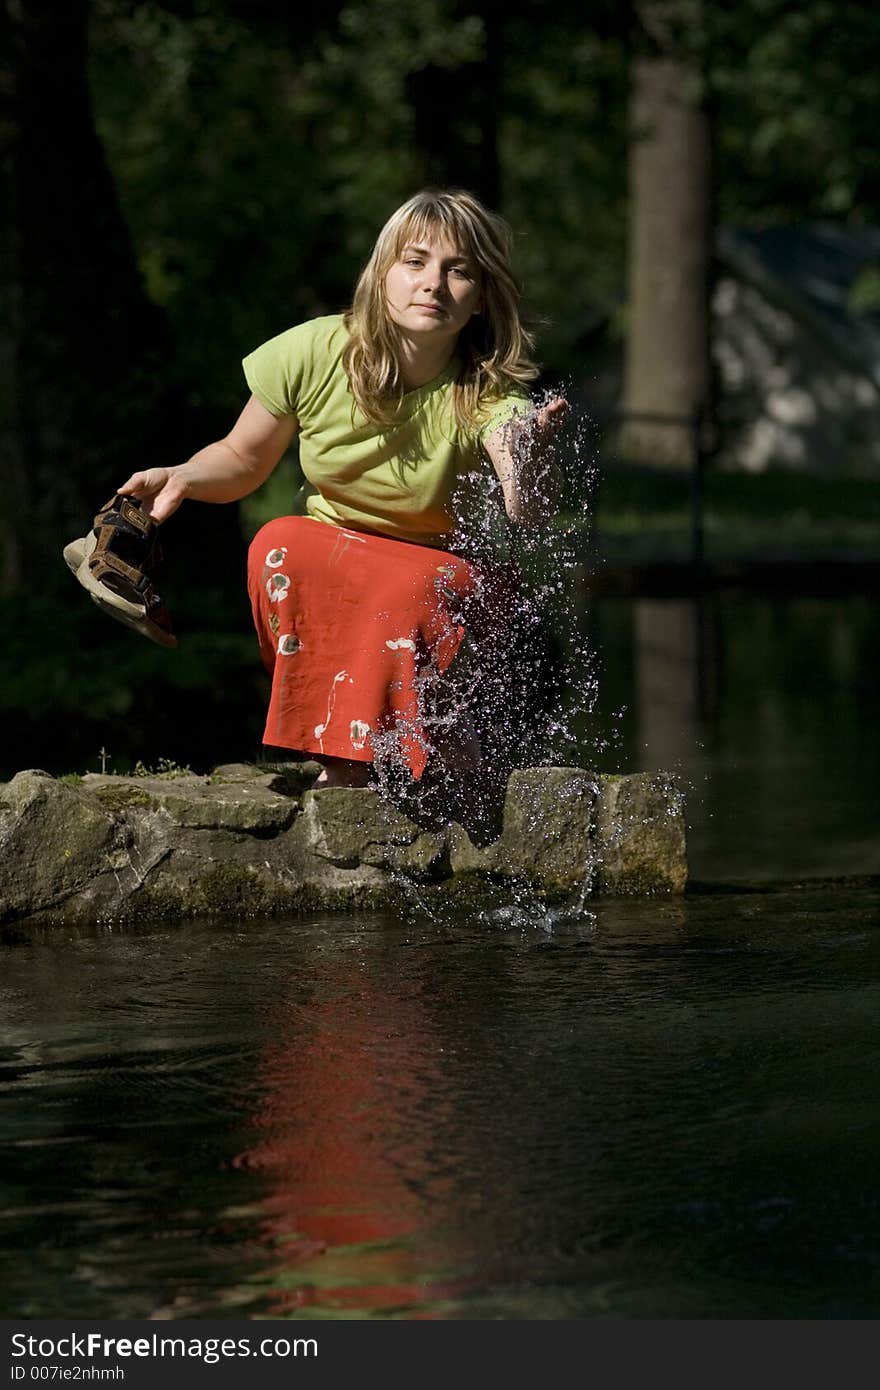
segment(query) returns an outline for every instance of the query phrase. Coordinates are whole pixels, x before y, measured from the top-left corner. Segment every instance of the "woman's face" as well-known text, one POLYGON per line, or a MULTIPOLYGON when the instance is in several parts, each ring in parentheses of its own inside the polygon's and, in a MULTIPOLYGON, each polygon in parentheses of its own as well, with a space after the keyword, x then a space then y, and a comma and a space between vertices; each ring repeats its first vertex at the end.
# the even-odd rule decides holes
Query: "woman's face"
POLYGON ((385 297, 390 319, 408 335, 423 335, 426 341, 438 342, 447 339, 454 341, 467 322, 481 307, 481 276, 478 268, 469 257, 440 235, 426 232, 422 236, 405 244, 386 275, 385 297))

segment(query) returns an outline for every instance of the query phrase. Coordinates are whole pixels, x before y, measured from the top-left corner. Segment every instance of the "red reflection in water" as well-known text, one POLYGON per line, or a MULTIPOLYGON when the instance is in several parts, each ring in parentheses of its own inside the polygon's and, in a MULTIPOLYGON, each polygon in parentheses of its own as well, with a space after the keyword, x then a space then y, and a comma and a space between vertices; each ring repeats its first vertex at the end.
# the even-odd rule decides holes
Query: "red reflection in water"
POLYGON ((456 1204, 452 1179, 437 1172, 437 1154, 450 1118, 441 1083, 443 1046, 417 983, 370 980, 366 966, 357 962, 344 976, 322 977, 322 998, 281 1004, 274 1020, 278 1041, 264 1054, 257 1080, 263 1095, 253 1121, 262 1137, 236 1161, 267 1176, 272 1189, 263 1200, 263 1235, 281 1255, 273 1277, 277 1289, 271 1311, 278 1314, 318 1304, 343 1310, 406 1308, 461 1292, 465 1284, 438 1279, 426 1266, 449 1266, 458 1255, 449 1246, 447 1229, 456 1204))

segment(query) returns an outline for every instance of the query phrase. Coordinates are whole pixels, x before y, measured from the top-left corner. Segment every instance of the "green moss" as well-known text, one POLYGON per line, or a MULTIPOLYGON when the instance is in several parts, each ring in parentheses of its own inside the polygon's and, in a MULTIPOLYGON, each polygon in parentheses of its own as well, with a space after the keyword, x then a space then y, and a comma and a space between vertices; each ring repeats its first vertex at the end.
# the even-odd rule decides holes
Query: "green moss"
POLYGON ((493 905, 497 897, 498 885, 504 881, 480 870, 465 870, 432 887, 432 891, 445 905, 464 910, 478 910, 493 905))
POLYGON ((80 774, 74 773, 64 773, 58 779, 59 781, 67 785, 78 786, 83 783, 83 778, 80 774))
POLYGON ((191 914, 188 910, 182 892, 175 887, 145 885, 141 890, 125 903, 120 912, 118 919, 127 924, 136 923, 140 925, 177 920, 191 914))
POLYGON ((271 904, 266 901, 267 893, 258 873, 252 868, 226 863, 215 865, 201 880, 198 886, 200 909, 219 912, 232 910, 259 911, 271 911, 271 904))
POLYGON ((120 811, 131 808, 152 806, 156 804, 154 798, 144 790, 126 785, 112 785, 108 784, 100 787, 95 790, 94 794, 105 809, 112 811, 120 811))

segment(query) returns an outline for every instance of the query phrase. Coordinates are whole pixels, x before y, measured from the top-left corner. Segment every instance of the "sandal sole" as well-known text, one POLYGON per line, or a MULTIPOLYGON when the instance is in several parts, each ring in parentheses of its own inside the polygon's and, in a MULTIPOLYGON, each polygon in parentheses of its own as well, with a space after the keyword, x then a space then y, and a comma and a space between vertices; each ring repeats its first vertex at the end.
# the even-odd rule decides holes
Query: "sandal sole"
POLYGON ((88 562, 97 545, 97 539, 93 533, 73 542, 64 548, 63 557, 77 580, 103 606, 116 610, 132 619, 146 619, 146 606, 135 604, 118 595, 95 579, 90 570, 88 562))
POLYGON ((110 590, 95 579, 89 568, 88 561, 97 544, 94 532, 84 537, 73 541, 63 548, 63 558, 76 579, 89 594, 95 604, 106 614, 139 633, 160 646, 175 649, 178 645, 177 638, 167 633, 148 618, 145 606, 133 604, 110 590))
POLYGON ((167 633, 144 615, 139 618, 130 616, 105 600, 103 596, 90 591, 90 596, 92 600, 106 615, 115 619, 158 645, 168 648, 176 648, 178 644, 177 638, 167 633))

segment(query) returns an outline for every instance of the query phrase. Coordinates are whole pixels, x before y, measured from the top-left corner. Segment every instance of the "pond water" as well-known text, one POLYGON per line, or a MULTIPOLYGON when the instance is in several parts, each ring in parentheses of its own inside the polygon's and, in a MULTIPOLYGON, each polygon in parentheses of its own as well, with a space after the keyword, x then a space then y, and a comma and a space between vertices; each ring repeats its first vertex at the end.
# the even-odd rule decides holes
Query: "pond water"
POLYGON ((585 766, 676 768, 687 786, 693 892, 680 899, 590 902, 582 915, 542 919, 541 912, 409 919, 365 914, 46 936, 0 944, 0 1220, 0 1285, 5 1315, 25 1318, 274 1316, 460 1319, 714 1318, 864 1318, 878 1315, 879 938, 877 613, 869 602, 715 600, 601 603, 584 612, 585 630, 602 654, 599 704, 579 724, 585 766))
POLYGON ((1 1266, 6 1312, 31 1318, 259 1316, 424 1318, 865 1317, 878 1313, 877 918, 880 893, 833 888, 599 906, 593 919, 558 930, 489 930, 475 922, 405 924, 381 917, 212 925, 31 944, 6 951, 1 999, 5 1022, 0 1110, 5 1170, 1 1266))
POLYGON ((880 610, 873 599, 763 598, 709 594, 700 599, 603 601, 583 611, 589 643, 602 655, 596 718, 581 720, 581 741, 607 743, 600 762, 604 770, 670 769, 679 773, 688 798, 690 876, 697 881, 753 883, 825 876, 880 875, 880 610))

